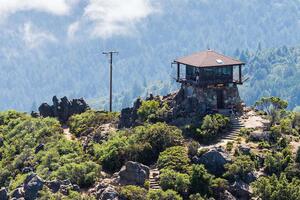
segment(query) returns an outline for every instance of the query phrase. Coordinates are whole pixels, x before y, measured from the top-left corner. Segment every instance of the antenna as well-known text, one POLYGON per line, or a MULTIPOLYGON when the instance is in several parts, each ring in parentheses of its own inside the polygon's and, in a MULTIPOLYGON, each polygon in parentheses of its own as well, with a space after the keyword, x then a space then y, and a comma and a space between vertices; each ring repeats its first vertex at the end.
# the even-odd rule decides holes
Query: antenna
POLYGON ((109 97, 109 112, 112 112, 112 74, 113 66, 112 68, 113 60, 113 54, 118 54, 118 52, 116 51, 106 51, 108 52, 103 52, 103 54, 108 55, 109 55, 110 71, 110 84, 109 88, 110 86, 109 97))

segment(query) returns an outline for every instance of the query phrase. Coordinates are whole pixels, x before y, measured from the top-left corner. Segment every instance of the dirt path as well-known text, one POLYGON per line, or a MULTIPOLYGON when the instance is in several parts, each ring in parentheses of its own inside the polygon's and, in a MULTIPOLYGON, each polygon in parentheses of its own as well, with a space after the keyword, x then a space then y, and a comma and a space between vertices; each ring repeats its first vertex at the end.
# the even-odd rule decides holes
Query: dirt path
POLYGON ((67 140, 71 141, 76 140, 76 138, 71 132, 70 134, 70 130, 68 126, 62 126, 64 135, 67 140))

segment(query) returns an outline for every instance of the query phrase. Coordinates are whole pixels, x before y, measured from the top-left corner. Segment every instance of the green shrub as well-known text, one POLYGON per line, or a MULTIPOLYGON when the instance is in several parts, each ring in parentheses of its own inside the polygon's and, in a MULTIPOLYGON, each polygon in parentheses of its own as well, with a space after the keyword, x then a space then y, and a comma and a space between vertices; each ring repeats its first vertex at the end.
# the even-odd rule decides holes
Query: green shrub
POLYGON ((282 174, 278 179, 274 174, 270 177, 261 177, 253 183, 252 184, 254 195, 256 197, 263 200, 295 200, 299 199, 300 193, 300 180, 298 179, 294 179, 290 182, 286 179, 285 175, 282 174))
POLYGON ((101 169, 99 165, 91 161, 87 161, 89 162, 83 162, 79 164, 73 163, 68 164, 64 165, 58 169, 54 175, 56 177, 61 180, 68 179, 73 183, 75 183, 82 187, 87 187, 93 185, 98 177, 100 177, 100 171, 101 169))
POLYGON ((204 166, 205 165, 193 165, 192 168, 191 177, 190 175, 191 188, 191 192, 194 193, 199 193, 203 195, 206 195, 211 193, 210 189, 210 185, 214 176, 208 173, 204 166))
POLYGON ((203 198, 198 192, 197 194, 193 194, 189 196, 189 199, 192 200, 205 200, 205 198, 203 198))
POLYGON ((119 193, 121 198, 125 200, 146 200, 147 190, 143 188, 136 186, 131 185, 127 185, 120 188, 120 192, 119 193))
POLYGON ((180 172, 187 172, 189 167, 189 160, 186 148, 181 146, 176 146, 168 148, 166 150, 160 153, 157 163, 159 168, 162 169, 171 169, 180 172))
POLYGON ((160 177, 160 186, 161 186, 163 190, 171 189, 181 194, 184 194, 188 192, 190 185, 190 178, 188 174, 185 174, 174 171, 175 170, 163 169, 165 170, 161 170, 160 177))
POLYGON ((300 148, 299 146, 296 153, 296 157, 295 161, 298 163, 300 163, 300 148))
POLYGON ((209 140, 213 139, 224 132, 224 130, 228 128, 230 125, 230 119, 220 114, 214 114, 212 115, 206 115, 204 118, 200 128, 197 129, 197 136, 201 139, 209 140))
POLYGON ((189 143, 188 146, 188 154, 190 158, 191 158, 199 153, 198 152, 198 151, 200 147, 200 144, 198 142, 194 141, 193 141, 189 143))
POLYGON ((268 174, 273 174, 280 175, 281 172, 285 170, 285 169, 292 160, 290 155, 285 155, 281 152, 276 152, 278 153, 268 154, 267 155, 265 159, 264 166, 265 164, 265 169, 268 174))
POLYGON ((110 112, 98 111, 89 110, 83 113, 71 116, 69 120, 68 119, 68 124, 70 128, 70 132, 74 134, 78 137, 82 133, 87 130, 91 128, 95 128, 103 124, 112 122, 116 121, 118 117, 118 113, 112 113, 110 112))
POLYGON ((139 117, 142 121, 154 121, 158 116, 158 112, 160 105, 158 101, 153 100, 150 100, 146 101, 142 101, 142 103, 140 107, 137 112, 137 113, 139 117))
POLYGON ((226 150, 230 152, 232 150, 233 146, 233 142, 227 142, 226 146, 226 150))
POLYGON ((245 180, 245 178, 249 172, 253 172, 255 169, 255 162, 252 161, 250 157, 245 155, 241 155, 241 156, 236 157, 234 161, 231 163, 229 163, 225 164, 225 169, 227 170, 225 174, 225 176, 231 178, 229 179, 234 179, 234 177, 238 177, 243 180, 245 180))
POLYGON ((116 136, 104 143, 100 145, 101 144, 94 144, 94 152, 97 159, 98 160, 99 160, 102 165, 104 170, 112 171, 113 172, 119 170, 122 166, 127 160, 128 152, 128 138, 124 136, 116 136))
POLYGON ((147 200, 182 200, 182 197, 175 192, 176 191, 170 190, 165 190, 167 191, 159 190, 150 190, 147 195, 147 200))
POLYGON ((143 144, 144 144, 148 143, 151 147, 152 154, 153 156, 152 160, 154 160, 158 157, 159 153, 163 151, 167 148, 172 146, 181 145, 183 141, 183 138, 181 130, 174 126, 170 126, 165 123, 159 123, 161 122, 151 125, 148 124, 144 126, 141 126, 134 128, 133 133, 135 136, 133 142, 137 142, 143 144))

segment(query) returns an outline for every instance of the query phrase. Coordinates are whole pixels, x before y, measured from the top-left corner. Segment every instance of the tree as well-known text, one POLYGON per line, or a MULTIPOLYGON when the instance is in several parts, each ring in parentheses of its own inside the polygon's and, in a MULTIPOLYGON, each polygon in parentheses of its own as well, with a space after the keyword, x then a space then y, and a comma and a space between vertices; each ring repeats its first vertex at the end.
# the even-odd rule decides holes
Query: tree
POLYGON ((255 106, 257 109, 265 111, 270 117, 271 119, 271 124, 272 126, 277 119, 281 111, 287 108, 288 104, 288 102, 284 100, 282 100, 278 97, 262 97, 260 100, 256 101, 255 106))

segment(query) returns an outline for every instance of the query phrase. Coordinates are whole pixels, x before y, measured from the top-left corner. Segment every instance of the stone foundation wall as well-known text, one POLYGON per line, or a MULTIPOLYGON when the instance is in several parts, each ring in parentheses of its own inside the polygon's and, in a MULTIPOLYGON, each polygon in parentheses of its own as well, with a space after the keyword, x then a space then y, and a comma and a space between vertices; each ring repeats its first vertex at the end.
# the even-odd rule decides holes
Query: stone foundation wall
POLYGON ((239 95, 238 88, 236 84, 230 84, 226 86, 218 87, 210 87, 212 88, 204 87, 199 87, 191 85, 185 84, 183 84, 181 89, 183 90, 184 98, 187 99, 193 99, 197 100, 198 104, 200 107, 199 109, 204 112, 208 109, 217 109, 217 94, 218 90, 222 90, 223 96, 224 108, 230 108, 234 105, 236 106, 240 104, 241 100, 239 95))

